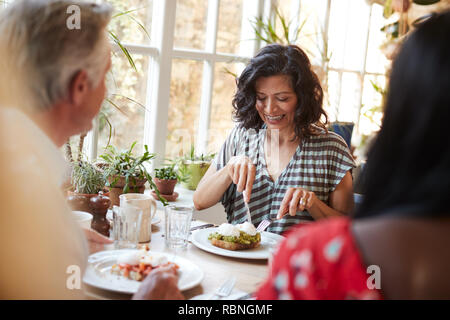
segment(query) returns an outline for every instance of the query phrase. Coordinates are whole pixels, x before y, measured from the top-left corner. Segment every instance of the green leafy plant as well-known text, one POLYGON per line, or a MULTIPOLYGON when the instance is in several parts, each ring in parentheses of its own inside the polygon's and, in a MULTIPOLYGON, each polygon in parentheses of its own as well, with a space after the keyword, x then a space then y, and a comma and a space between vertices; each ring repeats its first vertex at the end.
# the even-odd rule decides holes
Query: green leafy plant
POLYGON ((162 180, 173 180, 177 179, 178 181, 178 175, 175 169, 174 170, 174 165, 170 165, 172 166, 162 167, 164 168, 155 169, 155 177, 162 180))
MULTIPOLYGON (((132 56, 128 50, 122 43, 118 36, 111 30, 108 30, 108 34, 110 35, 111 39, 120 49, 123 54, 127 59, 131 67, 137 72, 138 72, 134 60, 132 56)), ((120 12, 112 16, 112 19, 117 19, 122 17, 126 17, 130 19, 143 31, 146 36, 150 39, 150 36, 147 30, 143 24, 137 19, 131 15, 132 13, 145 8, 147 7, 141 7, 143 8, 139 8, 120 12)))
POLYGON ((71 183, 75 192, 85 194, 96 194, 104 188, 106 183, 106 179, 105 179, 102 171, 93 164, 89 162, 85 161, 80 161, 75 163, 72 169, 71 179, 71 183))
POLYGON ((261 40, 267 44, 277 43, 286 45, 291 44, 297 43, 301 35, 302 30, 308 19, 303 20, 301 24, 292 32, 291 25, 293 21, 289 21, 276 7, 275 11, 275 15, 274 19, 269 19, 266 21, 260 17, 256 17, 253 21, 250 22, 257 38, 257 40, 261 40), (281 33, 277 34, 277 22, 281 24, 282 29, 281 33))
POLYGON ((138 181, 146 179, 150 186, 156 193, 158 197, 164 205, 168 204, 166 200, 160 196, 158 189, 154 183, 150 174, 145 166, 145 164, 150 162, 155 156, 155 154, 148 151, 148 146, 144 144, 145 152, 140 156, 135 156, 133 153, 133 149, 138 141, 135 141, 128 150, 119 152, 114 146, 110 145, 106 148, 106 152, 99 157, 106 162, 104 170, 104 176, 107 181, 106 185, 110 187, 114 187, 122 176, 125 180, 125 184, 123 188, 123 193, 127 193, 131 191, 137 192, 138 191, 136 186, 138 181))

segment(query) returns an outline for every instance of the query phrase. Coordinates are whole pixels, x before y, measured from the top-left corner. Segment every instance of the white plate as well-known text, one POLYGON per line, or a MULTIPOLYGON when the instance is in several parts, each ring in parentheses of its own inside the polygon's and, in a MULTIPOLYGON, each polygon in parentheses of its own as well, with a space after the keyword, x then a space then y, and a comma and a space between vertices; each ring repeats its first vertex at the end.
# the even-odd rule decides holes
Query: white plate
MULTIPOLYGON (((98 252, 89 256, 89 263, 83 279, 83 282, 94 287, 106 290, 130 294, 136 293, 141 283, 141 282, 128 279, 122 276, 116 275, 111 273, 111 266, 116 263, 117 257, 130 251, 134 251, 136 249, 123 249, 121 250, 111 250, 98 252)), ((158 254, 167 256, 168 260, 177 264, 180 268, 178 269, 179 277, 178 286, 181 291, 193 288, 201 282, 204 276, 203 271, 195 264, 188 260, 168 253, 158 252, 158 254)))
POLYGON ((280 241, 284 239, 284 237, 280 235, 268 232, 261 232, 261 241, 260 245, 256 248, 245 250, 238 250, 236 251, 223 249, 212 245, 208 239, 208 237, 210 234, 215 232, 218 228, 208 228, 194 231, 192 235, 192 243, 199 248, 208 252, 223 256, 239 258, 246 259, 268 259, 270 256, 270 249, 277 246, 280 241))

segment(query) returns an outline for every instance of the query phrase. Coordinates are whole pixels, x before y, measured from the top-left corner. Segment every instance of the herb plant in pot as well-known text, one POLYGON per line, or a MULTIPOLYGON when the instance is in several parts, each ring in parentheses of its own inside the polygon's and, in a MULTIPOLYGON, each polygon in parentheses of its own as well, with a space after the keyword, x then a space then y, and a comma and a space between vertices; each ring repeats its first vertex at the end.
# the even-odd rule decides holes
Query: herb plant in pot
POLYGON ((68 191, 67 201, 72 210, 92 213, 89 203, 91 198, 97 196, 100 191, 104 191, 106 181, 101 170, 93 164, 87 161, 79 161, 73 163, 73 166, 71 176, 71 180, 72 190, 68 191))
MULTIPOLYGON (((162 197, 163 197, 168 201, 174 201, 178 198, 178 193, 173 191, 178 181, 178 175, 174 168, 175 164, 165 167, 155 169, 155 176, 153 180, 162 197)), ((158 200, 156 193, 153 190, 152 195, 158 200)))
POLYGON ((152 178, 145 165, 156 156, 154 154, 149 152, 147 144, 144 146, 145 152, 140 156, 133 155, 133 149, 137 143, 135 141, 131 146, 129 150, 121 152, 117 151, 115 147, 111 145, 107 147, 107 152, 99 157, 106 162, 104 165, 104 176, 107 181, 106 184, 109 188, 110 192, 111 206, 115 205, 119 206, 120 204, 119 196, 124 193, 144 193, 146 181, 150 184, 150 188, 154 190, 164 205, 167 205, 167 201, 161 198, 159 192, 154 183, 152 178))

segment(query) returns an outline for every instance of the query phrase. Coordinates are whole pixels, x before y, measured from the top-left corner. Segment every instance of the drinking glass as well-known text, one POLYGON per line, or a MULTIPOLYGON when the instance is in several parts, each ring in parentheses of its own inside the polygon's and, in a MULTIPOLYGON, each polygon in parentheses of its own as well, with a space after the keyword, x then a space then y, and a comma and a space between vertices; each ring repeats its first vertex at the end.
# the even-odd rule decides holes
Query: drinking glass
POLYGON ((165 242, 167 247, 174 249, 183 249, 187 247, 190 230, 190 226, 192 218, 193 212, 193 207, 185 206, 174 205, 170 205, 165 208, 165 242))
POLYGON ((129 248, 137 248, 140 230, 142 215, 142 209, 133 206, 129 206, 123 207, 113 206, 113 225, 114 245, 116 249, 129 248))

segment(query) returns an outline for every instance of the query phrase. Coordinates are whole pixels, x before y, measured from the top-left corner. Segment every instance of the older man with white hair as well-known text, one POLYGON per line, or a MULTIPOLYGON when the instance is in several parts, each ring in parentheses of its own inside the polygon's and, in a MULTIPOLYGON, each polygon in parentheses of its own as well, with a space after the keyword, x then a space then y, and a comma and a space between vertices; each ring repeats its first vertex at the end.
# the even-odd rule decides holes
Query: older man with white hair
MULTIPOLYGON (((70 136, 89 130, 105 96, 105 77, 111 65, 110 50, 106 29, 111 17, 111 7, 105 4, 81 1, 53 0, 14 1, 0 15, 0 107, 0 166, 3 170, 0 180, 0 273, 0 299, 54 299, 85 298, 81 282, 82 273, 85 267, 88 250, 83 234, 72 219, 60 187, 66 166, 59 149, 70 136), (74 28, 70 21, 74 14, 78 14, 79 25, 74 28)), ((166 295, 182 297, 176 286, 177 279, 175 274, 163 270, 148 276, 135 298, 162 298, 166 295)), ((98 237, 92 240, 107 243, 109 239, 98 237)))

